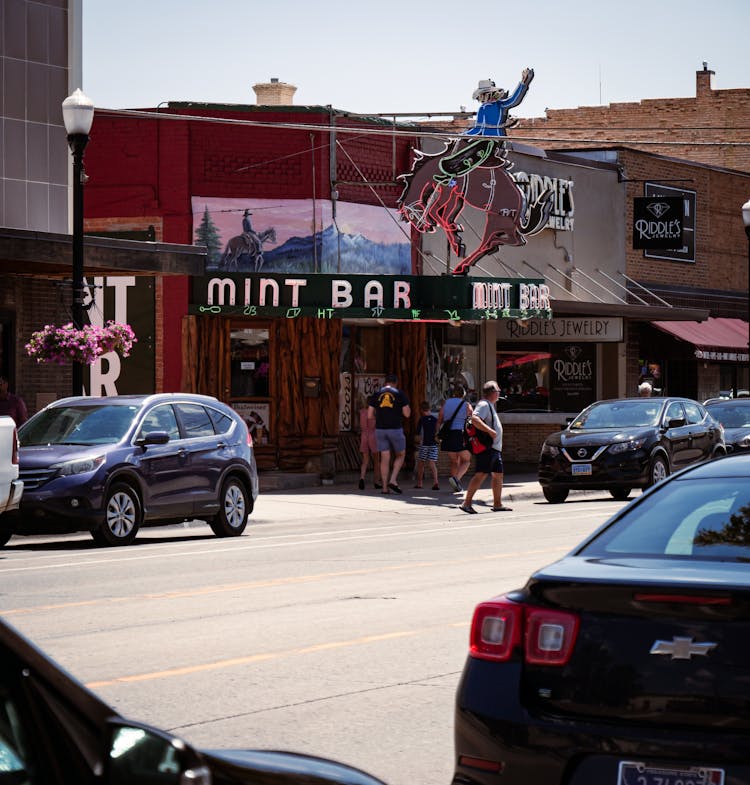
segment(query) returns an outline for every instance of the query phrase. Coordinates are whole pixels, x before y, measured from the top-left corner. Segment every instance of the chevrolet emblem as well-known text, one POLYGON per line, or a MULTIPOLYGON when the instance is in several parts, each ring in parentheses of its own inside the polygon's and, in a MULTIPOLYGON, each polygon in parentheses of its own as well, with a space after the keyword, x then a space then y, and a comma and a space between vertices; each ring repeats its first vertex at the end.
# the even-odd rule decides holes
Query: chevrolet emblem
POLYGON ((710 650, 716 648, 717 644, 712 642, 698 643, 694 642, 692 638, 680 637, 674 637, 672 641, 656 640, 650 650, 650 654, 667 655, 671 655, 671 659, 689 660, 693 655, 702 656, 706 656, 710 650))

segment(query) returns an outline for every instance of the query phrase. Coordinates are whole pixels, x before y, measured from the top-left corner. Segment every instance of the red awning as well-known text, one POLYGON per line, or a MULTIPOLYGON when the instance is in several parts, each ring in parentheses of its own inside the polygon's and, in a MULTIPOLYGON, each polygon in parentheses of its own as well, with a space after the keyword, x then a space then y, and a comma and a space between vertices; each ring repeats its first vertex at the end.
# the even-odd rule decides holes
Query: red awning
POLYGON ((726 318, 713 318, 709 317, 705 322, 681 321, 653 321, 652 324, 660 330, 672 335, 678 339, 692 344, 699 349, 748 350, 748 322, 740 319, 726 318))

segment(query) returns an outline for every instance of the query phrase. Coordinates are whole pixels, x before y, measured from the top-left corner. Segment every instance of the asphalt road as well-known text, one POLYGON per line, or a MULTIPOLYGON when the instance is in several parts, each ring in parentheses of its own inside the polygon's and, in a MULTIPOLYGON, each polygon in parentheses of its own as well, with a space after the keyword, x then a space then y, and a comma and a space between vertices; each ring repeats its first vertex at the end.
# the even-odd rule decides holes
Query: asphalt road
POLYGON ((547 505, 538 495, 515 493, 512 513, 490 513, 488 489, 479 493, 478 515, 468 516, 456 509, 456 497, 448 492, 406 490, 402 497, 335 487, 262 494, 246 534, 236 539, 218 539, 200 524, 145 530, 131 548, 97 550, 88 536, 14 538, 0 553, 0 613, 123 714, 172 731, 198 746, 284 748, 332 757, 365 769, 394 785, 432 785, 451 781, 453 753, 452 726, 454 693, 466 654, 469 623, 475 603, 522 584, 532 570, 559 557, 622 506, 606 493, 581 495, 562 505, 547 505))

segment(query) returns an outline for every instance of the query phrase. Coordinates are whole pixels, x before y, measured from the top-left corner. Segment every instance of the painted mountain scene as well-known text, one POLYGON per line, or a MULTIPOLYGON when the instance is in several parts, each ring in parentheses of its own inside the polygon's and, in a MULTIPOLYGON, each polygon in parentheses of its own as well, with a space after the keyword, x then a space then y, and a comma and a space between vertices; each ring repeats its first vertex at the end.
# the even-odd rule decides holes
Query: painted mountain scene
POLYGON ((192 200, 194 244, 208 247, 207 272, 240 273, 265 272, 284 273, 401 274, 411 274, 411 250, 408 227, 398 220, 397 210, 345 202, 337 202, 336 220, 333 219, 331 202, 324 200, 244 200, 194 196, 192 200))

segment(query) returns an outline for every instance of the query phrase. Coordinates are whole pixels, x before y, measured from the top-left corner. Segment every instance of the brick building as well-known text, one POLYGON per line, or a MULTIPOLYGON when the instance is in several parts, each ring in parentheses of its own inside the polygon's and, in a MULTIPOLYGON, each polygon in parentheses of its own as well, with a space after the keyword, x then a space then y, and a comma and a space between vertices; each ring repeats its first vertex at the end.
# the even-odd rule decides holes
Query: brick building
MULTIPOLYGON (((1 140, 0 155, 0 372, 25 400, 31 414, 52 400, 72 392, 71 365, 39 364, 27 356, 24 348, 34 331, 49 323, 61 325, 71 321, 72 283, 72 244, 69 209, 72 169, 61 109, 63 99, 81 85, 81 0, 14 0, 1 6, 0 74, 5 76, 0 111, 1 140)), ((199 249, 148 244, 122 238, 102 239, 89 238, 84 247, 85 271, 96 306, 88 311, 93 320, 114 317, 113 292, 124 282, 143 293, 143 298, 137 298, 127 316, 140 321, 142 342, 137 352, 126 361, 128 373, 122 373, 121 392, 132 391, 128 381, 149 372, 138 365, 152 347, 154 315, 153 273, 202 272, 204 252, 199 249)), ((117 358, 99 361, 86 372, 85 385, 88 390, 95 381, 111 378, 117 358)), ((153 370, 147 383, 153 385, 153 370)))
POLYGON ((548 109, 544 118, 521 118, 509 132, 511 138, 525 139, 550 149, 595 148, 614 144, 641 149, 675 158, 691 160, 723 168, 750 172, 750 146, 747 129, 750 125, 750 88, 714 90, 714 73, 705 62, 702 69, 696 72, 696 93, 694 98, 662 98, 623 103, 562 109, 548 109))

